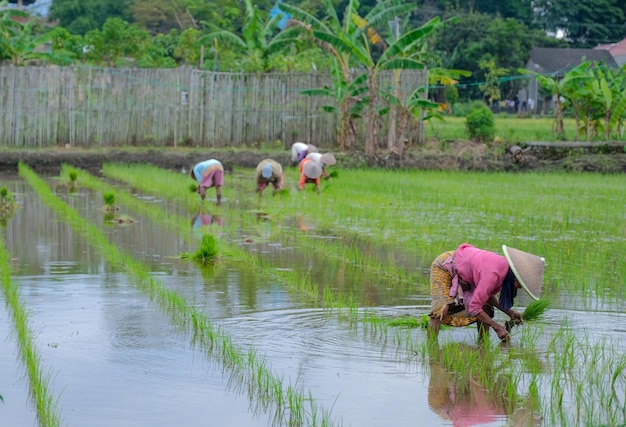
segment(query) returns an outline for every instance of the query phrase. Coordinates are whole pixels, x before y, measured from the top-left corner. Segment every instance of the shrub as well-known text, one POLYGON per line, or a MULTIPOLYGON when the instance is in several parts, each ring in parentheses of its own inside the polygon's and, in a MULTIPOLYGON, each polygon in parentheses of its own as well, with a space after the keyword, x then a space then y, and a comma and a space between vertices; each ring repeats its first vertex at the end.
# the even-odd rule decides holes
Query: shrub
POLYGON ((466 119, 466 129, 470 138, 483 142, 493 139, 495 132, 495 127, 494 116, 491 110, 486 105, 482 104, 483 105, 474 107, 466 119))

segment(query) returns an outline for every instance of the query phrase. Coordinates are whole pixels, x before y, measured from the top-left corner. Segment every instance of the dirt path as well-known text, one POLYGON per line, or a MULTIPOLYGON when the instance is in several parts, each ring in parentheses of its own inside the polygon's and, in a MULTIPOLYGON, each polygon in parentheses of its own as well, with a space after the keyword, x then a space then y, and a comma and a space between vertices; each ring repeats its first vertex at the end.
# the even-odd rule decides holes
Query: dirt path
MULTIPOLYGON (((524 155, 524 163, 516 164, 509 154, 499 155, 483 144, 458 142, 449 145, 445 152, 434 148, 422 147, 418 150, 408 151, 402 158, 393 154, 382 153, 372 160, 358 154, 336 153, 337 168, 372 167, 395 169, 452 170, 502 171, 561 171, 615 173, 626 173, 626 152, 615 150, 608 152, 596 152, 580 149, 531 147, 524 155)), ((227 170, 237 167, 254 167, 264 158, 273 158, 285 166, 290 165, 289 152, 272 153, 259 150, 240 151, 228 150, 217 151, 194 149, 183 150, 161 149, 139 151, 135 149, 87 150, 58 148, 35 150, 0 150, 0 172, 11 173, 17 171, 19 161, 23 162, 39 172, 55 174, 59 172, 62 164, 67 163, 97 174, 104 162, 139 163, 147 163, 167 169, 178 170, 188 168, 196 162, 211 158, 220 159, 227 170)))

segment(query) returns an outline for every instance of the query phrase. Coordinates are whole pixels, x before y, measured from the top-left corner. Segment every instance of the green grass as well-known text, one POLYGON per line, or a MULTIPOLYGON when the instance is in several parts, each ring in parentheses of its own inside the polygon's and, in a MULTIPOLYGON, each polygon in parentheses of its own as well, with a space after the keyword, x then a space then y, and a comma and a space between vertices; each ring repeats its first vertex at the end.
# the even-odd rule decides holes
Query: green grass
MULTIPOLYGON (((554 134, 553 130, 554 126, 554 117, 530 116, 524 118, 516 117, 505 117, 497 115, 494 118, 496 132, 496 136, 500 137, 505 143, 515 143, 533 141, 554 142, 564 139, 554 134)), ((468 140, 468 135, 465 128, 466 119, 463 117, 458 117, 446 116, 444 121, 436 120, 430 121, 426 126, 426 136, 430 139, 437 139, 441 141, 445 141, 468 140)), ((576 136, 575 120, 571 118, 564 119, 565 140, 574 141, 576 136)), ((624 136, 621 140, 626 139, 624 136)))

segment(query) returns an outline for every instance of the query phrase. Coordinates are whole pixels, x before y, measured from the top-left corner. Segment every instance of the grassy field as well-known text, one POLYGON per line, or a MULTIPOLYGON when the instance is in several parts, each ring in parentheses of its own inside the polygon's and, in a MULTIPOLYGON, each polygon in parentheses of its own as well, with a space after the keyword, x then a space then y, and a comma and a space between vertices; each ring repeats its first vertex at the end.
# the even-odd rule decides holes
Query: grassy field
MULTIPOLYGON (((503 141, 514 143, 534 141, 542 141, 549 142, 563 140, 554 133, 554 117, 549 117, 529 116, 524 118, 520 117, 500 115, 496 115, 495 120, 496 136, 500 137, 503 141)), ((427 138, 431 139, 448 140, 464 140, 468 138, 465 128, 466 119, 463 117, 457 117, 447 116, 444 121, 436 120, 430 121, 427 126, 426 131, 427 138)), ((570 141, 574 141, 576 136, 576 127, 575 120, 567 117, 564 121, 565 140, 570 141)), ((591 140, 601 141, 601 138, 594 138, 591 140)), ((580 139, 585 140, 584 135, 580 139)), ((626 140, 623 136, 620 140, 626 140)))

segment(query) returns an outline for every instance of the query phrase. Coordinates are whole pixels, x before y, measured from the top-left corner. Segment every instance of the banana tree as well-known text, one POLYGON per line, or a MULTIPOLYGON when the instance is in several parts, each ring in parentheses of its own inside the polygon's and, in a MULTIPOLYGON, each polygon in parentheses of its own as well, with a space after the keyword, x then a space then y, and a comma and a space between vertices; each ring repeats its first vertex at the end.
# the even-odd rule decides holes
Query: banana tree
POLYGON ((337 138, 342 151, 353 147, 356 139, 356 132, 355 119, 360 116, 354 113, 354 108, 362 105, 362 100, 355 104, 354 96, 350 90, 343 90, 342 88, 354 87, 353 74, 350 69, 350 62, 353 56, 350 52, 336 49, 333 45, 315 37, 314 33, 334 35, 338 37, 352 37, 358 28, 351 16, 356 13, 359 5, 358 0, 349 0, 342 14, 343 20, 339 19, 339 15, 332 0, 321 0, 326 13, 326 20, 322 21, 312 14, 301 8, 281 2, 280 9, 292 16, 287 23, 287 28, 298 28, 305 31, 322 49, 333 56, 335 63, 335 70, 331 70, 333 79, 333 88, 330 92, 326 89, 317 90, 310 90, 310 95, 332 96, 336 100, 338 108, 326 108, 326 111, 337 112, 339 128, 337 138), (340 69, 340 74, 336 74, 336 69, 340 69))
POLYGON ((348 83, 342 77, 342 73, 339 65, 334 61, 331 69, 332 81, 332 85, 321 88, 304 90, 300 93, 310 96, 316 96, 329 97, 335 102, 322 106, 322 110, 326 112, 336 114, 340 125, 339 134, 344 137, 340 141, 342 150, 351 149, 350 142, 356 140, 356 129, 354 125, 354 121, 361 117, 362 110, 366 107, 367 101, 366 95, 368 89, 366 84, 367 78, 367 74, 361 74, 348 83))
POLYGON ((608 140, 612 130, 619 122, 624 112, 625 102, 624 76, 620 73, 613 75, 610 71, 599 66, 595 71, 596 79, 591 82, 592 92, 595 100, 601 107, 604 124, 604 139, 608 140))
MULTIPOLYGON (((471 71, 447 69, 436 67, 428 70, 428 84, 423 86, 417 87, 409 96, 404 99, 398 95, 398 91, 388 92, 382 91, 383 97, 390 106, 390 111, 395 108, 399 111, 397 125, 397 130, 398 140, 402 142, 388 149, 402 156, 405 146, 404 141, 411 142, 415 135, 419 135, 423 133, 422 129, 423 123, 431 119, 435 119, 444 120, 441 114, 446 108, 445 104, 427 100, 430 85, 439 85, 448 86, 456 84, 461 76, 468 77, 472 75, 471 71)), ((393 125, 390 119, 390 127, 393 125)))
POLYGON ((591 80, 593 79, 593 75, 590 69, 590 62, 586 61, 578 68, 570 71, 569 73, 579 73, 578 78, 574 79, 570 79, 568 84, 563 87, 563 95, 567 102, 574 112, 575 119, 576 133, 575 137, 578 142, 580 135, 583 129, 588 140, 590 135, 589 128, 591 107, 593 104, 593 93, 591 85, 591 80), (581 124, 581 119, 585 116, 585 123, 584 130, 581 124))
POLYGON ((271 18, 264 20, 258 8, 252 4, 252 0, 245 0, 245 19, 241 36, 226 30, 219 30, 208 33, 198 40, 201 45, 210 46, 217 42, 236 47, 244 53, 249 64, 249 71, 266 72, 269 55, 283 51, 289 46, 297 41, 297 31, 288 28, 280 31, 278 25, 283 16, 277 14, 271 18))
POLYGON ((569 71, 563 76, 555 75, 544 75, 530 70, 520 69, 520 73, 528 73, 534 75, 538 83, 555 98, 555 130, 558 135, 562 135, 564 131, 563 118, 563 101, 567 92, 568 87, 586 79, 584 71, 590 65, 586 62, 583 62, 569 71))
POLYGON ((370 157, 375 157, 379 124, 379 113, 376 109, 379 97, 377 82, 378 75, 382 70, 409 69, 425 69, 424 62, 411 58, 400 58, 400 54, 418 43, 426 36, 432 33, 441 21, 438 17, 433 19, 422 26, 407 32, 400 36, 394 43, 387 47, 377 59, 373 56, 367 30, 374 25, 381 22, 387 22, 393 18, 393 13, 406 13, 405 5, 392 6, 395 2, 380 3, 363 19, 368 23, 352 35, 343 34, 339 36, 319 31, 313 31, 313 36, 330 45, 339 52, 348 53, 359 62, 360 66, 366 69, 368 80, 368 110, 365 149, 365 154, 370 157))

